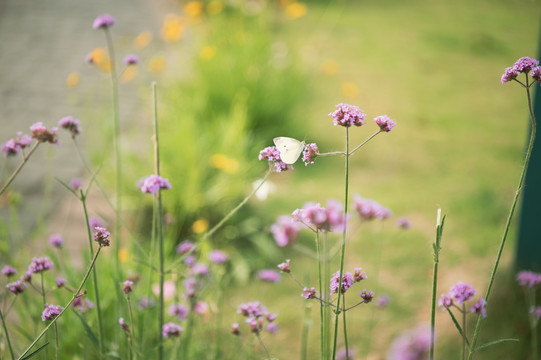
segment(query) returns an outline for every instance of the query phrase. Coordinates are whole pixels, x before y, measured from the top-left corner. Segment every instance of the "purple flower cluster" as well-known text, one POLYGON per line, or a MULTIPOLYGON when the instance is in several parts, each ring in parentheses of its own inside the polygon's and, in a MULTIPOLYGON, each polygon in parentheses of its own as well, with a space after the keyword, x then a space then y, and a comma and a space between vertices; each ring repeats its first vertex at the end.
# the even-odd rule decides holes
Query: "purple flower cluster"
POLYGON ((308 300, 309 299, 314 299, 316 295, 316 291, 314 287, 309 288, 305 287, 303 289, 303 294, 302 292, 301 296, 308 300))
POLYGON ((283 247, 295 243, 298 237, 299 230, 299 225, 293 221, 291 217, 286 215, 278 217, 277 222, 270 226, 270 230, 274 237, 275 241, 278 246, 283 247))
POLYGON ((266 269, 262 270, 257 273, 257 277, 261 280, 266 282, 277 283, 281 281, 281 276, 279 272, 275 270, 269 269, 266 269))
POLYGON ((103 15, 99 15, 94 21, 93 24, 93 28, 94 30, 102 28, 105 29, 114 25, 115 23, 115 18, 112 16, 108 14, 101 14, 103 15))
POLYGON ((229 257, 225 252, 216 249, 216 250, 211 251, 211 252, 208 257, 210 261, 216 264, 222 264, 228 261, 229 261, 229 257))
MULTIPOLYGON (((273 323, 277 316, 277 314, 269 313, 265 307, 258 301, 253 301, 255 302, 250 302, 239 305, 237 313, 247 318, 246 321, 250 326, 252 332, 257 333, 261 332, 265 327, 265 322, 267 322, 266 330, 272 333, 277 332, 277 326, 273 323)), ((232 329, 232 334, 239 335, 238 325, 233 324, 232 329)))
POLYGON ((86 309, 90 309, 94 308, 94 303, 91 301, 85 298, 81 297, 78 297, 73 301, 72 306, 73 308, 77 309, 82 313, 84 313, 88 310, 86 309))
POLYGON ((538 273, 530 271, 522 271, 518 273, 516 278, 520 286, 524 286, 530 288, 532 288, 540 284, 541 284, 541 273, 538 273))
POLYGON ((356 106, 341 103, 336 106, 336 110, 328 115, 333 118, 333 123, 335 126, 338 125, 346 127, 357 126, 361 126, 364 124, 363 122, 366 116, 366 114, 356 106))
POLYGON ((396 223, 399 228, 406 230, 411 228, 412 224, 411 222, 408 218, 404 217, 399 217, 401 218, 398 218, 396 223))
POLYGON ((133 290, 132 286, 134 285, 134 282, 130 280, 126 280, 125 282, 124 280, 122 291, 126 294, 128 294, 132 292, 133 290))
POLYGON ((380 128, 380 131, 385 132, 390 132, 396 125, 396 123, 386 115, 382 115, 375 118, 373 119, 380 128))
POLYGON ((305 145, 305 146, 303 150, 302 160, 306 166, 310 164, 314 164, 314 162, 316 158, 319 154, 318 149, 318 147, 316 143, 312 143, 305 145))
POLYGON ((428 359, 428 355, 431 342, 431 337, 430 328, 427 326, 419 326, 419 327, 403 333, 393 340, 387 355, 387 359, 412 360, 428 359))
POLYGON ((23 292, 27 287, 26 283, 23 282, 19 280, 16 281, 11 283, 7 283, 6 287, 9 291, 16 295, 17 295, 23 292))
POLYGON ((181 326, 177 324, 170 322, 165 324, 164 324, 162 328, 162 334, 164 338, 176 337, 180 336, 183 330, 181 326))
POLYGON ((191 251, 196 247, 194 243, 192 241, 188 240, 184 240, 176 247, 176 251, 178 255, 183 255, 191 251))
POLYGON ((81 179, 77 178, 72 178, 69 184, 70 188, 76 191, 77 191, 83 188, 83 183, 81 179))
POLYGON ((539 82, 541 79, 541 67, 539 67, 539 60, 528 57, 522 57, 516 61, 513 66, 505 69, 504 73, 501 78, 501 83, 505 83, 514 80, 522 73, 528 74, 534 78, 534 80, 539 82))
POLYGON ((16 274, 17 274, 17 270, 14 268, 8 265, 5 265, 2 270, 2 274, 8 277, 8 278, 16 274))
POLYGON ((128 54, 123 60, 124 64, 128 65, 137 65, 140 61, 139 57, 137 55, 133 54, 128 54))
POLYGON ((362 269, 363 268, 355 268, 354 271, 354 276, 353 274, 354 280, 355 282, 359 282, 368 278, 366 274, 362 269))
POLYGON ((175 316, 177 317, 179 321, 181 321, 185 319, 189 313, 189 308, 186 306, 179 304, 171 304, 168 311, 169 315, 175 316))
POLYGON ((62 312, 64 308, 62 306, 58 305, 47 305, 43 312, 41 317, 43 322, 44 321, 49 321, 54 319, 62 312))
POLYGON ((22 149, 26 148, 30 143, 32 139, 29 135, 23 134, 21 132, 17 132, 17 138, 8 140, 7 142, 2 145, 2 151, 5 156, 11 156, 15 155, 22 149))
POLYGON ((30 127, 32 134, 32 138, 37 140, 40 142, 48 142, 54 144, 58 144, 58 141, 56 137, 57 127, 53 127, 50 131, 44 126, 42 122, 37 122, 30 127))
POLYGON ((368 291, 365 289, 364 288, 362 292, 358 294, 363 300, 364 303, 370 303, 372 300, 375 294, 372 290, 368 290, 368 291))
POLYGON ((162 189, 171 189, 172 187, 168 180, 157 175, 154 174, 149 176, 142 179, 142 184, 140 188, 143 193, 149 193, 155 196, 157 192, 162 189))
POLYGON ((141 310, 149 308, 153 308, 155 305, 155 300, 151 298, 147 297, 142 297, 144 298, 141 298, 138 304, 138 309, 141 310))
POLYGON ((376 307, 383 308, 387 306, 390 302, 390 298, 388 295, 384 294, 383 294, 376 299, 375 304, 376 307))
MULTIPOLYGON (((462 305, 466 302, 472 300, 477 292, 472 285, 462 282, 458 282, 450 288, 450 291, 446 294, 442 294, 439 301, 439 306, 443 307, 448 309, 456 303, 462 305)), ((486 301, 481 297, 470 309, 471 312, 479 315, 483 317, 487 317, 486 310, 486 301)))
POLYGON ((34 257, 31 263, 28 268, 28 272, 31 274, 35 274, 44 272, 53 268, 54 264, 48 257, 34 257))
POLYGON ((280 172, 294 169, 292 165, 289 165, 282 161, 280 157, 280 152, 276 146, 271 146, 265 148, 259 152, 259 156, 258 157, 260 161, 265 159, 274 166, 276 172, 280 172))
POLYGON ((470 309, 471 312, 481 316, 484 318, 487 316, 486 307, 486 302, 484 298, 480 297, 479 299, 470 309))
POLYGON ((52 234, 49 238, 49 242, 51 246, 58 248, 62 248, 63 244, 63 240, 61 235, 59 234, 52 234))
POLYGON ((110 246, 110 240, 109 238, 110 234, 105 228, 101 227, 95 227, 94 230, 95 231, 94 236, 94 240, 98 243, 100 247, 103 247, 110 246))
POLYGON ((384 207, 376 201, 371 199, 362 198, 359 194, 355 194, 353 197, 354 208, 361 218, 361 219, 365 220, 380 219, 385 219, 391 216, 391 212, 388 208, 384 207))
POLYGON ((119 324, 122 330, 128 333, 130 332, 129 327, 129 326, 125 321, 123 317, 119 318, 119 324))
POLYGON ((67 282, 67 280, 61 277, 57 277, 55 280, 56 284, 58 288, 61 288, 65 286, 67 282))
POLYGON ((281 272, 290 273, 290 259, 287 259, 284 263, 278 264, 277 266, 281 272))
POLYGON ((331 277, 330 284, 330 291, 331 289, 330 295, 332 295, 338 293, 339 288, 342 294, 346 292, 354 283, 355 282, 353 276, 350 272, 346 272, 342 274, 342 279, 341 283, 339 279, 340 277, 340 271, 338 271, 331 277))
POLYGON ((346 219, 342 204, 336 200, 330 199, 327 203, 327 208, 323 208, 319 203, 314 203, 312 202, 306 203, 302 209, 297 209, 292 213, 294 221, 300 222, 301 223, 308 227, 315 227, 314 230, 329 231, 338 231, 342 229, 345 224, 346 219))
POLYGON ((58 125, 60 127, 70 132, 73 139, 82 131, 79 119, 75 119, 71 116, 66 116, 59 120, 58 125))

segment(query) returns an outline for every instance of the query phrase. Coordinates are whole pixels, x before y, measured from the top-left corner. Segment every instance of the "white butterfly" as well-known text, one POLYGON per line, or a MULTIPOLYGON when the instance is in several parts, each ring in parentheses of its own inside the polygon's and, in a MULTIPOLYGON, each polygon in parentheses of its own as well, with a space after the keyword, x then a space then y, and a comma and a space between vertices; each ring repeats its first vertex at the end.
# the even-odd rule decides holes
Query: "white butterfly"
POLYGON ((278 137, 273 139, 273 141, 280 153, 280 157, 283 162, 287 164, 292 164, 296 162, 300 156, 305 146, 305 141, 302 142, 293 138, 285 137, 278 137))

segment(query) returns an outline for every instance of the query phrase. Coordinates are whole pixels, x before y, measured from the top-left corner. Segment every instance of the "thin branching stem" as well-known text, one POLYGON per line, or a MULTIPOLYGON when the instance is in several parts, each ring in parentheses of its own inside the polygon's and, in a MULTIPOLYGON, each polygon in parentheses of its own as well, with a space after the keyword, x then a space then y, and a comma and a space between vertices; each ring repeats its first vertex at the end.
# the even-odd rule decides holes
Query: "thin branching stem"
POLYGON ((14 360, 15 358, 11 343, 7 327, 5 323, 5 321, 3 313, 0 310, 0 318, 2 322, 3 329, 6 337, 6 339, 10 353, 11 359, 14 360))
POLYGON ((2 195, 5 191, 22 169, 27 162, 30 157, 37 148, 41 142, 37 141, 30 150, 28 154, 24 155, 23 153, 23 159, 21 163, 19 165, 14 171, 10 177, 0 190, 0 195, 2 195))

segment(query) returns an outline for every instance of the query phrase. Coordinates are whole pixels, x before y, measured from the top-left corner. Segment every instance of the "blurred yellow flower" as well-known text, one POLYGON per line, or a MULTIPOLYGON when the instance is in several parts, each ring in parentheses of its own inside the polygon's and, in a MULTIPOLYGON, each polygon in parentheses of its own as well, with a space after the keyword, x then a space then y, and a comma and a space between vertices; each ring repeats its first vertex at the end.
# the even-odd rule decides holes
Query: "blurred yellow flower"
POLYGON ((202 60, 208 60, 212 59, 215 55, 217 50, 216 49, 215 47, 211 46, 204 46, 199 55, 202 60))
POLYGON ((184 28, 183 21, 182 17, 174 14, 168 14, 165 18, 162 27, 161 31, 161 35, 162 39, 168 42, 172 42, 177 41, 181 38, 184 32, 184 28))
POLYGON ((135 38, 134 43, 135 48, 140 49, 142 49, 148 46, 152 39, 152 33, 149 31, 145 31, 141 33, 135 38))
POLYGON ((349 98, 354 98, 358 96, 359 92, 359 90, 356 84, 351 82, 345 82, 341 84, 341 91, 344 97, 349 98))
POLYGON ((121 263, 125 263, 128 261, 129 257, 129 253, 128 249, 124 248, 120 248, 118 252, 118 258, 121 263))
POLYGON ((305 4, 297 2, 291 2, 285 6, 285 13, 287 18, 292 19, 296 19, 301 17, 305 15, 307 11, 307 8, 305 4))
POLYGON ((239 164, 237 160, 231 158, 223 154, 214 154, 211 158, 211 165, 215 168, 223 171, 227 173, 232 174, 237 172, 239 168, 239 164))
POLYGON ((197 220, 192 224, 192 231, 197 234, 203 233, 204 232, 208 229, 209 225, 208 220, 202 218, 197 220))
POLYGON ((203 7, 203 3, 200 1, 189 1, 184 7, 183 12, 189 17, 194 18, 200 16, 202 13, 203 7))
POLYGON ((72 72, 67 76, 66 81, 66 85, 68 88, 72 88, 79 84, 79 73, 77 72, 72 72))
POLYGON ((223 9, 223 5, 221 1, 214 0, 210 2, 209 2, 206 7, 206 12, 207 10, 208 14, 213 15, 219 14, 223 9))
POLYGON ((130 82, 136 76, 138 72, 138 68, 135 66, 128 66, 121 75, 120 80, 123 82, 130 82))
POLYGON ((157 73, 163 71, 165 67, 165 60, 163 57, 159 56, 154 56, 156 57, 151 58, 148 65, 149 71, 153 73, 157 73))
POLYGON ((332 60, 326 60, 322 63, 321 68, 322 72, 327 75, 334 75, 338 73, 339 69, 339 65, 336 61, 332 60))
POLYGON ((94 64, 103 71, 106 72, 110 72, 111 70, 110 58, 108 57, 107 52, 104 48, 94 48, 89 55, 89 59, 90 58, 92 63, 94 64))

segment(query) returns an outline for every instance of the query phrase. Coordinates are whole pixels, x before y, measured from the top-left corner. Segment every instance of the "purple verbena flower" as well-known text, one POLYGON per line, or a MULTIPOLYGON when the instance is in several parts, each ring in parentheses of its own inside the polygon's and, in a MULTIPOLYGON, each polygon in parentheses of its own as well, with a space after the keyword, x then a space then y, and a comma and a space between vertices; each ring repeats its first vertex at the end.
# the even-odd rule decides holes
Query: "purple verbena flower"
POLYGON ((396 223, 399 228, 404 229, 410 229, 412 225, 410 220, 409 219, 405 217, 398 218, 396 223))
POLYGON ((370 303, 372 300, 375 294, 372 290, 368 290, 368 291, 365 289, 364 288, 362 292, 358 294, 363 300, 364 303, 370 303))
POLYGON ((267 159, 269 163, 271 163, 274 167, 276 172, 280 172, 294 169, 292 165, 289 165, 282 161, 280 157, 280 152, 276 146, 271 146, 265 148, 259 152, 259 157, 258 155, 259 160, 267 159))
POLYGON ((66 279, 65 279, 61 277, 56 277, 55 281, 58 288, 64 287, 65 286, 67 282, 66 279))
POLYGON ((9 156, 13 156, 15 155, 19 152, 21 148, 19 144, 13 139, 10 139, 2 145, 2 151, 6 157, 9 156))
POLYGON ((299 225, 293 222, 290 216, 285 215, 278 217, 277 222, 270 226, 270 230, 273 235, 275 241, 278 246, 283 247, 293 244, 297 240, 299 231, 299 225))
POLYGON ((501 82, 502 84, 513 80, 521 73, 512 67, 509 67, 505 69, 504 73, 501 77, 501 82))
POLYGON ((280 270, 281 271, 286 273, 290 273, 290 259, 288 259, 283 263, 277 265, 277 266, 280 270))
POLYGON ((429 352, 431 341, 430 327, 426 326, 419 326, 419 327, 403 333, 393 340, 387 355, 387 359, 400 360, 425 360, 429 358, 429 352))
POLYGON ((93 216, 91 216, 88 221, 91 229, 95 229, 97 227, 104 227, 104 222, 101 218, 93 216))
POLYGON ((164 189, 171 189, 172 187, 168 180, 157 175, 154 174, 142 179, 142 184, 140 188, 143 193, 149 193, 155 196, 159 190, 164 189))
POLYGON ((380 131, 385 132, 390 132, 396 125, 396 123, 386 115, 382 115, 375 118, 373 119, 380 128, 380 131))
POLYGON ((90 309, 94 308, 94 303, 91 301, 85 298, 81 297, 76 297, 72 303, 72 307, 73 307, 77 309, 82 313, 84 313, 88 310, 86 309, 90 309))
POLYGON ((192 273, 194 276, 198 276, 199 275, 204 276, 208 274, 209 272, 209 270, 208 266, 202 263, 197 263, 192 266, 192 273))
POLYGON ((186 257, 185 258, 183 262, 188 266, 191 267, 196 264, 197 260, 196 256, 192 254, 191 254, 186 257))
POLYGON ((168 311, 169 315, 176 316, 178 316, 177 317, 179 321, 183 321, 187 316, 189 312, 189 308, 186 306, 179 304, 171 304, 168 311))
POLYGON ((38 122, 32 125, 31 125, 30 129, 32 133, 32 138, 37 140, 40 142, 48 142, 54 144, 58 144, 58 140, 57 140, 56 135, 57 127, 53 127, 50 131, 44 126, 42 122, 38 122))
POLYGON ((155 300, 147 297, 142 297, 144 298, 141 298, 138 304, 138 309, 141 310, 148 308, 153 308, 155 305, 155 300))
POLYGON ((528 57, 522 57, 516 61, 513 66, 514 67, 512 68, 521 73, 527 73, 529 72, 538 66, 539 66, 539 61, 536 59, 528 57))
POLYGON ((133 290, 132 286, 134 285, 134 282, 130 280, 126 280, 125 282, 124 280, 122 291, 126 294, 128 294, 132 292, 133 290))
POLYGON ((17 295, 23 292, 27 287, 26 283, 23 282, 19 280, 16 281, 11 283, 7 283, 6 287, 9 291, 16 295, 17 295))
POLYGON ((42 321, 49 321, 55 319, 62 312, 64 308, 62 306, 58 305, 47 305, 45 309, 43 310, 41 318, 42 318, 42 321))
POLYGON ((279 328, 277 324, 272 322, 270 323, 268 323, 265 329, 270 333, 273 334, 277 333, 279 330, 279 328))
POLYGON ((193 308, 193 312, 198 314, 201 315, 208 313, 209 307, 208 303, 203 301, 197 301, 194 306, 193 308))
POLYGON ((119 318, 119 324, 122 330, 129 334, 130 331, 129 326, 125 321, 123 317, 119 318))
POLYGON ((231 327, 231 333, 234 335, 239 335, 240 333, 239 329, 237 328, 239 328, 239 324, 237 323, 233 323, 231 327))
POLYGON ((81 179, 77 178, 72 178, 70 181, 69 185, 72 190, 77 191, 83 188, 83 182, 81 179))
POLYGON ((94 30, 102 28, 105 29, 114 25, 115 23, 115 18, 112 16, 108 14, 101 14, 103 15, 99 15, 94 21, 93 24, 93 28, 94 30))
POLYGON ((212 250, 208 257, 210 261, 216 264, 221 264, 226 262, 229 260, 229 256, 224 252, 220 250, 212 250))
POLYGON ((275 270, 269 269, 265 269, 258 272, 257 277, 261 280, 266 282, 277 283, 281 281, 281 276, 279 272, 275 270))
POLYGON ((390 298, 388 295, 384 294, 376 298, 375 302, 375 306, 379 308, 383 308, 387 306, 390 302, 390 298))
POLYGON ((384 219, 390 216, 390 210, 384 207, 376 201, 374 200, 363 198, 358 194, 355 194, 353 197, 354 208, 363 220, 370 220, 378 218, 379 219, 384 219))
POLYGON ((530 73, 530 75, 535 81, 540 82, 541 82, 541 67, 539 66, 535 67, 530 73))
POLYGON ((453 298, 451 297, 447 294, 442 294, 439 300, 438 305, 441 307, 450 308, 453 304, 453 298))
POLYGON ((133 54, 128 54, 123 60, 124 64, 129 65, 136 65, 138 64, 140 60, 138 56, 133 54))
POLYGON ((258 301, 254 301, 252 302, 244 303, 240 305, 237 309, 237 313, 243 315, 241 316, 250 317, 257 317, 264 316, 268 313, 266 308, 258 301))
POLYGON ((342 229, 345 223, 345 216, 342 204, 336 200, 330 199, 327 203, 327 208, 322 207, 319 203, 307 202, 302 209, 297 209, 292 213, 294 221, 300 222, 309 227, 315 227, 315 229, 323 231, 333 231, 342 229))
POLYGON ((26 134, 22 134, 21 132, 17 132, 17 142, 21 148, 25 148, 25 147, 29 146, 32 140, 32 137, 26 134))
POLYGON ((30 273, 35 274, 43 272, 49 270, 53 268, 54 264, 48 257, 34 257, 32 260, 31 264, 29 265, 28 270, 30 273))
POLYGON ((110 246, 110 240, 109 238, 110 234, 105 228, 101 227, 95 227, 94 230, 95 231, 94 236, 94 240, 98 243, 100 247, 103 247, 110 246))
POLYGON ((338 271, 331 277, 330 284, 330 291, 331 289, 330 295, 332 295, 338 293, 339 288, 341 292, 341 293, 345 293, 354 283, 353 275, 349 272, 346 272, 342 274, 342 279, 341 283, 339 279, 340 277, 340 271, 338 271))
POLYGON ((459 282, 450 288, 449 296, 453 298, 457 303, 462 304, 467 301, 472 299, 475 294, 477 292, 472 285, 463 282, 459 282))
POLYGON ((58 125, 60 127, 70 132, 73 139, 79 134, 82 132, 80 121, 79 119, 75 119, 71 116, 66 116, 59 120, 58 125))
POLYGON ((353 348, 349 347, 348 349, 347 356, 346 355, 346 347, 339 349, 336 354, 335 360, 353 360, 355 356, 355 352, 353 348))
POLYGON ((357 126, 361 126, 364 124, 363 122, 366 116, 367 115, 356 106, 341 103, 336 106, 336 110, 328 115, 333 118, 333 123, 335 126, 338 125, 346 127, 357 126))
POLYGON ((49 242, 51 246, 58 248, 62 248, 63 244, 63 240, 61 235, 59 234, 52 234, 49 238, 49 242))
POLYGON ((8 265, 5 265, 2 270, 2 274, 9 278, 10 277, 16 274, 17 274, 17 270, 14 268, 8 265))
POLYGON ((316 143, 312 143, 305 145, 305 146, 303 150, 302 160, 306 166, 310 164, 314 164, 314 162, 316 158, 319 154, 318 149, 318 147, 316 143))
POLYGON ((530 288, 532 288, 540 284, 541 284, 541 273, 538 273, 530 271, 522 271, 517 274, 517 280, 520 286, 524 286, 530 288))
POLYGON ((189 240, 185 240, 183 241, 177 245, 176 250, 177 254, 182 255, 187 253, 191 251, 195 248, 195 244, 191 241, 189 240))
POLYGON ((486 304, 487 304, 484 298, 480 297, 478 301, 472 306, 470 310, 471 312, 481 316, 484 318, 486 318, 487 314, 486 309, 486 304))
POLYGON ((164 324, 162 328, 162 334, 164 338, 176 337, 180 336, 183 330, 181 326, 177 324, 170 322, 165 324, 164 324))
POLYGON ((355 268, 354 271, 354 276, 353 274, 354 280, 355 282, 359 282, 368 278, 365 272, 361 270, 363 269, 361 268, 355 268))
POLYGON ((306 299, 314 299, 316 295, 316 291, 314 287, 309 288, 305 287, 303 289, 303 293, 300 295, 306 299))

